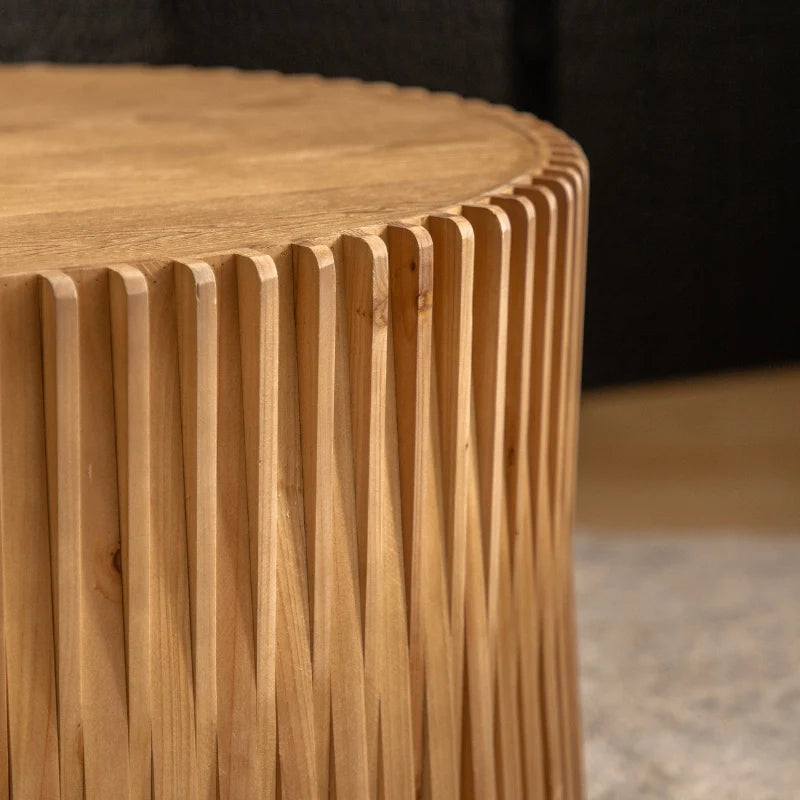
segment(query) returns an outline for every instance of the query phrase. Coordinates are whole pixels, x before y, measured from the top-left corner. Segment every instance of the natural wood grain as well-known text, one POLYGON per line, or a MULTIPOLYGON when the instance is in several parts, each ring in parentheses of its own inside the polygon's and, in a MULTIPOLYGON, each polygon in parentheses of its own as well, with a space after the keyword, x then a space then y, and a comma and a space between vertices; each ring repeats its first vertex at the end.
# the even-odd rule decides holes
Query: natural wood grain
POLYGON ((383 490, 384 522, 379 548, 381 553, 380 605, 381 621, 380 711, 376 738, 378 742, 376 795, 389 798, 408 798, 415 796, 416 784, 414 733, 412 719, 412 682, 410 656, 409 609, 411 600, 408 595, 407 570, 404 560, 404 530, 402 480, 399 464, 401 432, 398 428, 397 387, 399 379, 395 367, 393 302, 387 303, 388 315, 388 335, 385 385, 380 389, 384 399, 381 417, 384 445, 380 484, 383 490))
POLYGON ((153 791, 154 797, 197 796, 193 659, 189 567, 182 431, 180 369, 176 320, 174 266, 157 262, 146 271, 150 302, 150 346, 155 356, 151 361, 151 472, 152 572, 151 592, 153 791))
POLYGON ((315 733, 314 744, 317 762, 317 792, 320 797, 328 794, 330 742, 330 676, 332 597, 334 575, 332 497, 336 300, 336 277, 332 251, 328 247, 297 245, 295 249, 295 300, 297 308, 297 357, 306 541, 308 564, 308 585, 312 639, 315 733))
POLYGON ((555 299, 555 269, 556 200, 552 192, 544 186, 517 187, 516 192, 532 201, 536 216, 535 272, 534 281, 535 287, 533 316, 534 322, 531 373, 531 418, 529 436, 531 495, 535 518, 535 571, 540 613, 539 640, 543 705, 542 709, 547 792, 549 796, 562 796, 562 755, 560 747, 562 722, 557 706, 558 680, 555 641, 555 600, 550 482, 550 459, 551 393, 555 299))
POLYGON ((536 577, 534 569, 534 514, 530 489, 530 467, 529 444, 535 277, 534 263, 535 247, 535 207, 529 199, 521 196, 494 196, 491 201, 508 214, 512 232, 510 265, 507 370, 504 457, 506 476, 506 504, 508 509, 510 566, 516 619, 519 670, 518 681, 521 715, 521 737, 526 797, 537 798, 545 797, 541 720, 542 697, 540 691, 538 619, 540 611, 536 590, 536 577))
POLYGON ((108 272, 94 274, 84 273, 78 277, 80 388, 80 419, 90 421, 81 431, 81 490, 81 594, 80 617, 82 702, 82 729, 86 796, 114 795, 129 798, 129 747, 126 693, 125 630, 118 494, 111 332, 110 328, 108 272), (83 691, 83 687, 92 687, 92 691, 83 691))
POLYGON ((6 188, 0 206, 0 273, 153 258, 167 254, 182 258, 209 252, 312 238, 334 231, 414 216, 477 196, 542 163, 543 150, 525 125, 500 123, 487 111, 437 99, 428 93, 377 90, 358 82, 325 82, 311 76, 289 77, 222 70, 156 69, 141 67, 54 67, 5 65, 0 72, 0 105, 4 110, 0 183, 6 188), (323 114, 324 125, 308 124, 323 114), (83 157, 91 152, 91 168, 83 157))
POLYGON ((151 791, 151 660, 150 624, 151 538, 150 370, 149 300, 147 283, 143 274, 132 267, 122 266, 109 270, 109 301, 113 366, 120 538, 124 612, 129 761, 129 783, 131 800, 147 800, 151 791))
MULTIPOLYGON (((567 675, 577 673, 578 663, 576 648, 577 639, 572 571, 571 532, 574 518, 580 391, 585 293, 586 246, 588 234, 588 165, 581 151, 574 145, 563 141, 563 134, 554 130, 553 159, 542 175, 560 175, 570 183, 575 197, 573 229, 572 298, 569 373, 569 407, 567 421, 565 468, 565 498, 564 543, 562 560, 564 577, 565 605, 563 629, 565 633, 565 671, 567 675)), ((584 770, 580 732, 582 728, 578 689, 574 682, 567 682, 566 692, 569 709, 569 723, 571 731, 571 773, 575 784, 574 796, 583 796, 583 778, 584 770)))
POLYGON ((252 790, 269 798, 274 797, 275 786, 277 734, 276 703, 277 541, 277 474, 278 414, 278 343, 279 307, 277 270, 274 260, 266 255, 244 252, 236 256, 242 385, 243 427, 245 446, 250 567, 251 613, 253 620, 253 634, 257 728, 248 756, 254 773, 252 790))
MULTIPOLYGON (((237 733, 259 718, 259 701, 256 669, 256 619, 258 600, 259 531, 258 504, 253 509, 253 531, 250 524, 250 497, 252 489, 248 481, 248 457, 259 444, 258 431, 245 430, 245 395, 251 404, 258 395, 259 349, 259 321, 262 291, 256 267, 241 278, 250 291, 244 317, 254 328, 243 330, 240 318, 240 276, 236 257, 228 256, 209 260, 216 282, 218 316, 217 433, 217 532, 216 591, 217 613, 216 646, 218 655, 216 669, 217 696, 226 698, 225 702, 217 704, 217 732, 220 798, 262 794, 263 763, 261 746, 270 738, 267 724, 263 736, 242 737, 237 733), (251 369, 246 380, 243 374, 245 364, 251 369), (243 358, 242 345, 251 358, 243 358)), ((251 465, 253 480, 258 481, 257 466, 251 465)), ((270 413, 263 396, 265 415, 270 413)), ((261 555, 265 554, 266 543, 262 542, 261 555)))
POLYGON ((511 586, 511 571, 509 545, 509 522, 505 499, 506 492, 503 456, 507 367, 511 226, 507 214, 496 205, 464 206, 463 213, 476 232, 473 348, 473 373, 482 377, 473 384, 485 561, 487 568, 487 612, 491 667, 497 694, 494 731, 498 758, 498 794, 503 797, 523 796, 517 669, 517 647, 511 586))
POLYGON ((394 373, 405 377, 397 386, 395 394, 398 432, 402 431, 398 451, 405 566, 405 584, 407 594, 415 768, 415 782, 418 792, 421 781, 423 756, 424 702, 424 627, 421 604, 423 548, 419 540, 424 524, 425 502, 423 496, 426 487, 423 470, 424 444, 429 406, 425 401, 429 371, 431 328, 429 324, 419 325, 420 305, 429 311, 432 304, 432 243, 426 231, 419 227, 392 226, 389 232, 390 295, 393 324, 392 348, 394 359, 394 373))
POLYGON ((361 237, 349 235, 344 237, 342 257, 343 268, 339 273, 339 319, 337 356, 348 365, 338 370, 341 404, 337 412, 337 442, 350 435, 350 447, 337 465, 343 492, 336 534, 342 538, 337 550, 337 591, 341 600, 334 624, 341 632, 337 640, 341 656, 332 682, 337 790, 342 797, 365 797, 374 794, 378 778, 380 706, 384 647, 381 594, 384 577, 381 559, 381 538, 385 523, 382 466, 386 448, 384 425, 388 335, 388 254, 385 243, 376 236, 361 237))
POLYGON ((656 531, 679 535, 690 529, 713 535, 733 529, 762 534, 795 532, 800 515, 800 427, 797 423, 797 410, 800 405, 800 366, 789 366, 698 376, 597 390, 587 393, 582 401, 577 517, 580 527, 600 532, 629 532, 644 536, 656 531))
MULTIPOLYGON (((276 630, 277 680, 276 686, 279 758, 278 791, 297 797, 313 796, 317 790, 317 775, 315 741, 315 713, 313 683, 310 605, 304 507, 303 463, 301 444, 295 297, 293 258, 290 254, 278 264, 279 305, 278 424, 278 516, 277 626, 276 630)), ((314 254, 306 252, 302 269, 319 270, 314 254)))
POLYGON ((0 99, 7 100, 0 141, 0 261, 0 731, 0 796, 214 800, 228 798, 577 798, 583 795, 571 559, 588 201, 588 169, 580 148, 552 126, 507 108, 419 89, 306 76, 135 67, 73 68, 0 67, 0 99))
POLYGON ((82 586, 81 475, 80 373, 78 299, 74 282, 62 272, 45 273, 41 278, 42 350, 47 468, 54 635, 56 644, 56 675, 59 733, 59 765, 63 798, 79 800, 84 796, 84 760, 81 703, 81 600, 82 586))
POLYGON ((397 395, 398 429, 407 432, 400 446, 400 471, 402 483, 403 523, 409 585, 412 692, 417 792, 440 797, 457 795, 458 787, 453 683, 443 509, 441 498, 438 416, 432 416, 432 386, 436 380, 433 352, 433 242, 425 227, 391 225, 389 231, 390 292, 393 318, 397 321, 393 337, 396 373, 409 377, 397 395))
POLYGON ((556 202, 555 229, 555 294, 549 436, 550 508, 551 512, 553 594, 555 627, 555 658, 558 675, 558 707, 562 769, 563 792, 566 798, 573 798, 573 754, 569 739, 570 733, 563 721, 569 718, 569 702, 564 680, 567 667, 563 630, 567 616, 564 604, 564 565, 563 552, 566 545, 564 491, 566 475, 567 440, 570 400, 570 327, 572 316, 573 254, 574 194, 568 181, 560 177, 537 176, 533 183, 551 190, 556 202))
POLYGON ((59 789, 58 713, 54 619, 55 588, 52 584, 43 390, 42 329, 40 322, 40 280, 36 275, 8 282, 0 296, 0 321, 3 342, 13 342, 13 348, 0 347, 0 402, 2 410, 2 496, 0 500, 0 518, 2 525, 4 629, 7 689, 10 781, 21 797, 58 797, 59 789))
MULTIPOLYGON (((467 562, 465 620, 465 640, 464 717, 462 747, 462 793, 466 798, 495 798, 500 794, 497 780, 499 768, 496 763, 495 740, 495 723, 496 689, 494 678, 494 658, 487 614, 487 565, 484 559, 482 515, 478 451, 474 445, 469 450, 467 513, 467 562)), ((477 441, 477 429, 474 399, 471 397, 470 442, 477 441)))
POLYGON ((434 261, 436 265, 433 316, 438 408, 438 422, 441 452, 442 498, 444 508, 450 611, 450 631, 452 651, 452 678, 456 752, 460 754, 463 719, 463 689, 465 610, 467 563, 467 510, 468 460, 465 456, 470 445, 472 315, 474 259, 474 236, 472 228, 464 217, 452 215, 434 215, 427 220, 434 247, 434 261))
POLYGON ((217 537, 217 447, 218 398, 217 387, 218 349, 217 288, 212 268, 205 262, 175 263, 174 270, 183 436, 187 540, 191 618, 198 796, 207 800, 215 799, 217 792, 217 702, 216 669, 217 580, 216 569, 217 537))

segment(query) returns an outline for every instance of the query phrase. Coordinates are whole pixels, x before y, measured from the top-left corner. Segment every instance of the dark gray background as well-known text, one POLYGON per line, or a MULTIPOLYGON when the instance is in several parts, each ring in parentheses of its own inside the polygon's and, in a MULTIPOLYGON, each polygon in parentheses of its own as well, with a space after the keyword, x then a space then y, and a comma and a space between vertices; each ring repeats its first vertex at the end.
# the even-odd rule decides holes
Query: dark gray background
POLYGON ((800 14, 793 0, 708 2, 619 0, 409 0, 377 0, 363 4, 341 0, 232 0, 74 0, 0 0, 0 61, 126 62, 217 64, 364 77, 450 90, 513 104, 554 120, 582 143, 593 165, 584 383, 594 385, 748 365, 800 359, 797 226, 800 128, 798 93, 800 14))

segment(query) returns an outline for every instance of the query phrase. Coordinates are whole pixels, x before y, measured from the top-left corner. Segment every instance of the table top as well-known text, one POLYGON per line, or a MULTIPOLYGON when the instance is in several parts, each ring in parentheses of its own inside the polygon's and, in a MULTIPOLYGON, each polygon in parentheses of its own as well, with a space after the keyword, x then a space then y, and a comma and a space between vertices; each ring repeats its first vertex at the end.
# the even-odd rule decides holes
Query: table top
POLYGON ((482 196, 534 170, 546 160, 547 146, 528 117, 479 101, 381 84, 226 69, 158 68, 135 66, 90 67, 0 66, 0 187, 0 273, 194 256, 244 247, 265 247, 324 237, 442 210, 482 196))

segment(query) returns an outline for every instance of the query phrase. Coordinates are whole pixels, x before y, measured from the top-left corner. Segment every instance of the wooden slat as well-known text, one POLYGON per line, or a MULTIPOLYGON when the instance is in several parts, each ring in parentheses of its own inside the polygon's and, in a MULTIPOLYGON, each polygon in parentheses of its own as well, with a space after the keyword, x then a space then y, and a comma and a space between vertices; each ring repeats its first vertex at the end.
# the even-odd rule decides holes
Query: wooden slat
POLYGON ((52 568, 54 630, 56 646, 57 703, 61 797, 65 800, 82 800, 84 793, 84 773, 81 698, 81 594, 82 572, 81 529, 81 460, 79 318, 77 289, 71 278, 60 272, 48 272, 41 275, 42 358, 44 377, 44 396, 48 497, 52 568))
POLYGON ((561 747, 561 720, 557 700, 559 683, 555 637, 556 626, 551 497, 550 489, 551 407, 551 390, 555 304, 557 207, 555 196, 546 186, 517 187, 516 192, 533 202, 536 215, 535 284, 539 288, 534 295, 534 322, 531 376, 531 420, 529 438, 531 489, 535 518, 535 569, 540 612, 540 638, 542 692, 544 701, 543 714, 544 747, 546 760, 546 787, 549 796, 559 796, 563 791, 563 757, 561 747))
POLYGON ((424 656, 424 626, 422 615, 423 548, 419 539, 425 520, 424 444, 428 425, 431 333, 431 325, 419 324, 421 307, 429 317, 432 304, 432 243, 425 229, 396 225, 389 228, 389 264, 394 366, 395 375, 403 377, 396 385, 396 406, 399 446, 398 450, 407 599, 411 677, 412 716, 414 737, 415 784, 418 792, 421 785, 423 764, 424 688, 425 669, 424 656))
POLYGON ((389 252, 392 313, 399 324, 395 329, 394 350, 396 372, 408 377, 397 397, 398 430, 400 434, 400 471, 402 482, 403 522, 407 553, 411 551, 411 626, 412 702, 415 736, 415 776, 417 791, 436 796, 455 796, 458 787, 457 760, 446 560, 445 524, 441 496, 438 415, 431 415, 432 385, 436 380, 433 352, 433 242, 427 230, 419 226, 392 225, 389 229, 389 252))
POLYGON ((151 562, 150 348, 148 287, 144 274, 128 265, 109 270, 109 290, 113 367, 121 560, 125 618, 125 639, 130 795, 133 800, 150 800, 152 783, 150 598, 151 562))
POLYGON ((179 359, 189 576, 189 589, 191 605, 192 651, 198 798, 212 800, 216 799, 218 780, 217 768, 216 603, 217 497, 217 404, 218 333, 216 281, 211 267, 205 262, 175 263, 174 271, 179 359))
MULTIPOLYGON (((486 597, 487 572, 484 560, 482 514, 478 452, 476 447, 471 446, 468 451, 467 528, 467 550, 465 606, 465 643, 466 651, 464 688, 462 740, 462 795, 476 800, 498 796, 497 771, 495 760, 495 716, 496 694, 493 673, 493 655, 489 630, 486 597)), ((477 426, 473 391, 471 392, 470 427, 470 442, 477 440, 477 426)))
POLYGON ((388 333, 388 255, 385 243, 379 237, 347 235, 342 242, 342 268, 338 274, 340 290, 337 362, 337 402, 337 451, 343 456, 336 466, 342 492, 353 498, 352 506, 344 497, 337 509, 336 563, 337 567, 337 670, 332 680, 337 797, 371 797, 377 792, 382 654, 386 648, 381 599, 383 576, 380 544, 386 524, 381 470, 386 448, 384 426, 388 333))
POLYGON ((475 277, 473 307, 473 384, 485 561, 488 568, 488 626, 493 675, 497 683, 497 697, 495 735, 498 765, 498 790, 503 797, 520 797, 523 793, 518 700, 515 627, 511 589, 511 573, 503 462, 503 448, 507 367, 509 285, 511 236, 510 222, 505 212, 496 205, 463 206, 462 212, 475 230, 475 277))
MULTIPOLYGON (((420 643, 412 644, 410 623, 413 600, 410 589, 412 571, 411 564, 410 541, 406 540, 405 516, 410 512, 405 491, 411 476, 401 471, 401 447, 406 455, 408 451, 407 431, 400 432, 398 412, 399 404, 395 337, 402 339, 399 346, 406 354, 408 346, 406 328, 408 321, 395 313, 393 263, 390 241, 389 254, 389 291, 386 384, 384 389, 385 405, 381 420, 385 445, 381 474, 384 509, 384 530, 381 539, 381 588, 380 592, 381 618, 384 634, 381 650, 381 671, 377 795, 392 798, 414 797, 416 790, 415 772, 416 734, 414 712, 420 708, 411 702, 422 697, 422 691, 412 674, 413 666, 411 650, 419 657, 421 649, 420 643)), ((407 242, 407 235, 400 232, 400 242, 407 242)), ((413 631, 420 631, 420 625, 415 621, 413 631)), ((409 260, 406 271, 411 272, 409 260)))
POLYGON ((572 271, 574 240, 574 198, 568 182, 561 178, 537 176, 533 184, 546 187, 553 193, 558 208, 556 231, 556 265, 553 369, 551 383, 550 473, 553 550, 553 571, 555 607, 556 655, 558 666, 558 698, 561 726, 564 792, 566 798, 574 797, 573 780, 574 767, 569 729, 562 722, 569 719, 568 682, 564 625, 564 553, 566 545, 564 494, 566 474, 568 424, 570 409, 570 335, 572 319, 573 276, 572 271))
POLYGON ((436 412, 438 416, 441 459, 442 491, 450 581, 453 704, 456 723, 457 756, 461 764, 458 777, 462 796, 493 797, 496 792, 493 734, 494 690, 492 686, 481 520, 474 427, 472 380, 472 339, 475 238, 473 228, 463 216, 430 216, 428 223, 434 245, 434 351, 436 363, 436 412))
POLYGON ((333 570, 332 496, 336 298, 336 281, 333 255, 328 247, 297 245, 295 249, 295 289, 297 322, 297 351, 306 543, 308 558, 308 588, 312 626, 315 733, 317 792, 323 797, 328 794, 330 735, 330 665, 333 570))
POLYGON ((456 747, 460 759, 463 718, 463 687, 467 552, 467 499, 470 437, 472 317, 474 266, 474 236, 472 228, 464 217, 453 215, 433 215, 427 221, 434 248, 435 284, 433 318, 437 403, 440 442, 442 491, 445 521, 447 566, 449 579, 450 627, 452 649, 452 678, 456 747))
MULTIPOLYGON (((216 280, 218 327, 217 500, 217 555, 216 580, 217 626, 216 635, 217 731, 219 784, 218 795, 222 799, 263 794, 263 746, 262 730, 253 726, 259 715, 257 693, 255 621, 257 590, 253 585, 253 570, 257 571, 258 549, 253 560, 249 502, 251 490, 248 481, 247 458, 250 450, 259 445, 246 437, 245 406, 242 345, 252 354, 253 370, 258 371, 258 329, 248 331, 252 336, 243 336, 239 305, 240 290, 236 256, 220 256, 207 259, 216 280), (242 737, 240 731, 252 728, 257 735, 242 737)), ((257 326, 261 287, 250 284, 252 309, 257 326)), ((254 510, 253 528, 257 528, 257 506, 254 510)), ((248 381, 247 389, 252 401, 253 386, 248 381)))
POLYGON ((505 463, 512 577, 518 649, 522 748, 526 798, 545 798, 544 759, 542 749, 541 710, 543 699, 540 692, 539 659, 539 613, 534 558, 534 516, 530 486, 529 438, 531 399, 531 362, 533 342, 534 301, 535 209, 530 199, 519 196, 494 196, 491 201, 507 213, 512 229, 510 271, 505 443, 505 463))
POLYGON ((2 540, 3 628, 6 665, 9 763, 10 780, 16 793, 24 797, 59 796, 59 762, 54 623, 55 586, 51 579, 51 561, 43 389, 41 302, 40 279, 35 275, 9 280, 0 293, 0 392, 2 459, 3 472, 0 476, 0 536, 2 540))
POLYGON ((244 434, 246 470, 251 601, 253 628, 257 727, 254 733, 250 757, 254 762, 254 784, 259 796, 274 798, 277 749, 276 686, 277 541, 278 352, 279 332, 278 279, 274 260, 266 255, 244 252, 236 256, 244 434))
POLYGON ((151 660, 153 779, 153 798, 177 796, 194 798, 197 793, 193 659, 188 545, 182 426, 180 367, 175 302, 174 266, 157 264, 145 272, 148 281, 150 322, 151 369, 150 413, 151 487, 151 660))
POLYGON ((581 365, 585 288, 585 271, 588 217, 588 200, 585 182, 589 178, 584 161, 567 152, 555 157, 547 169, 542 172, 543 176, 559 178, 571 187, 574 204, 573 215, 573 245, 570 269, 572 275, 571 298, 571 329, 569 333, 568 396, 569 400, 566 421, 563 498, 564 516, 563 522, 564 538, 562 549, 562 565, 564 593, 564 607, 562 627, 565 639, 564 663, 566 700, 570 733, 571 772, 574 783, 574 796, 583 796, 583 774, 580 707, 576 681, 569 679, 577 673, 576 636, 574 601, 571 570, 572 560, 571 533, 574 518, 577 448, 581 379, 581 365))
POLYGON ((481 510, 484 540, 484 560, 488 571, 487 600, 491 636, 495 633, 499 584, 500 532, 503 492, 502 456, 505 398, 508 297, 510 245, 510 225, 504 212, 490 204, 463 207, 463 213, 475 231, 475 260, 473 306, 473 389, 477 433, 476 448, 478 452, 481 493, 481 510))
MULTIPOLYGON (((317 791, 315 728, 308 571, 303 494, 304 474, 300 435, 300 415, 298 381, 298 360, 295 319, 295 284, 292 258, 277 261, 279 300, 278 429, 278 514, 276 662, 277 675, 276 694, 279 763, 276 796, 313 797, 317 791)), ((309 269, 320 269, 312 255, 309 269)))
POLYGON ((86 272, 76 277, 79 307, 80 388, 81 420, 92 420, 81 431, 81 462, 87 466, 81 473, 81 511, 84 524, 81 532, 82 566, 81 629, 82 645, 81 664, 85 791, 87 797, 117 796, 129 798, 129 719, 125 693, 119 690, 126 685, 126 653, 120 520, 119 516, 116 442, 108 271, 86 272))

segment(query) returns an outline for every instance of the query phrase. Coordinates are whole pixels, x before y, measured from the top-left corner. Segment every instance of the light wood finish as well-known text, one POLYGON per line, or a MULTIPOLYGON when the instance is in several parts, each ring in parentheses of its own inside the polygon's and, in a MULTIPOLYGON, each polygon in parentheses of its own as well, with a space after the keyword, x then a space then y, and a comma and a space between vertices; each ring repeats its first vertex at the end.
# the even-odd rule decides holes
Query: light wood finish
POLYGON ((577 518, 580 525, 593 531, 652 533, 700 531, 716 534, 732 530, 770 533, 795 532, 800 521, 800 435, 800 366, 789 366, 684 378, 590 391, 583 401, 577 518))
POLYGON ((579 798, 583 795, 571 564, 589 171, 580 147, 544 121, 481 101, 355 81, 213 69, 0 67, 4 120, 0 140, 0 516, 0 682, 0 795, 24 798, 452 798, 579 798))

